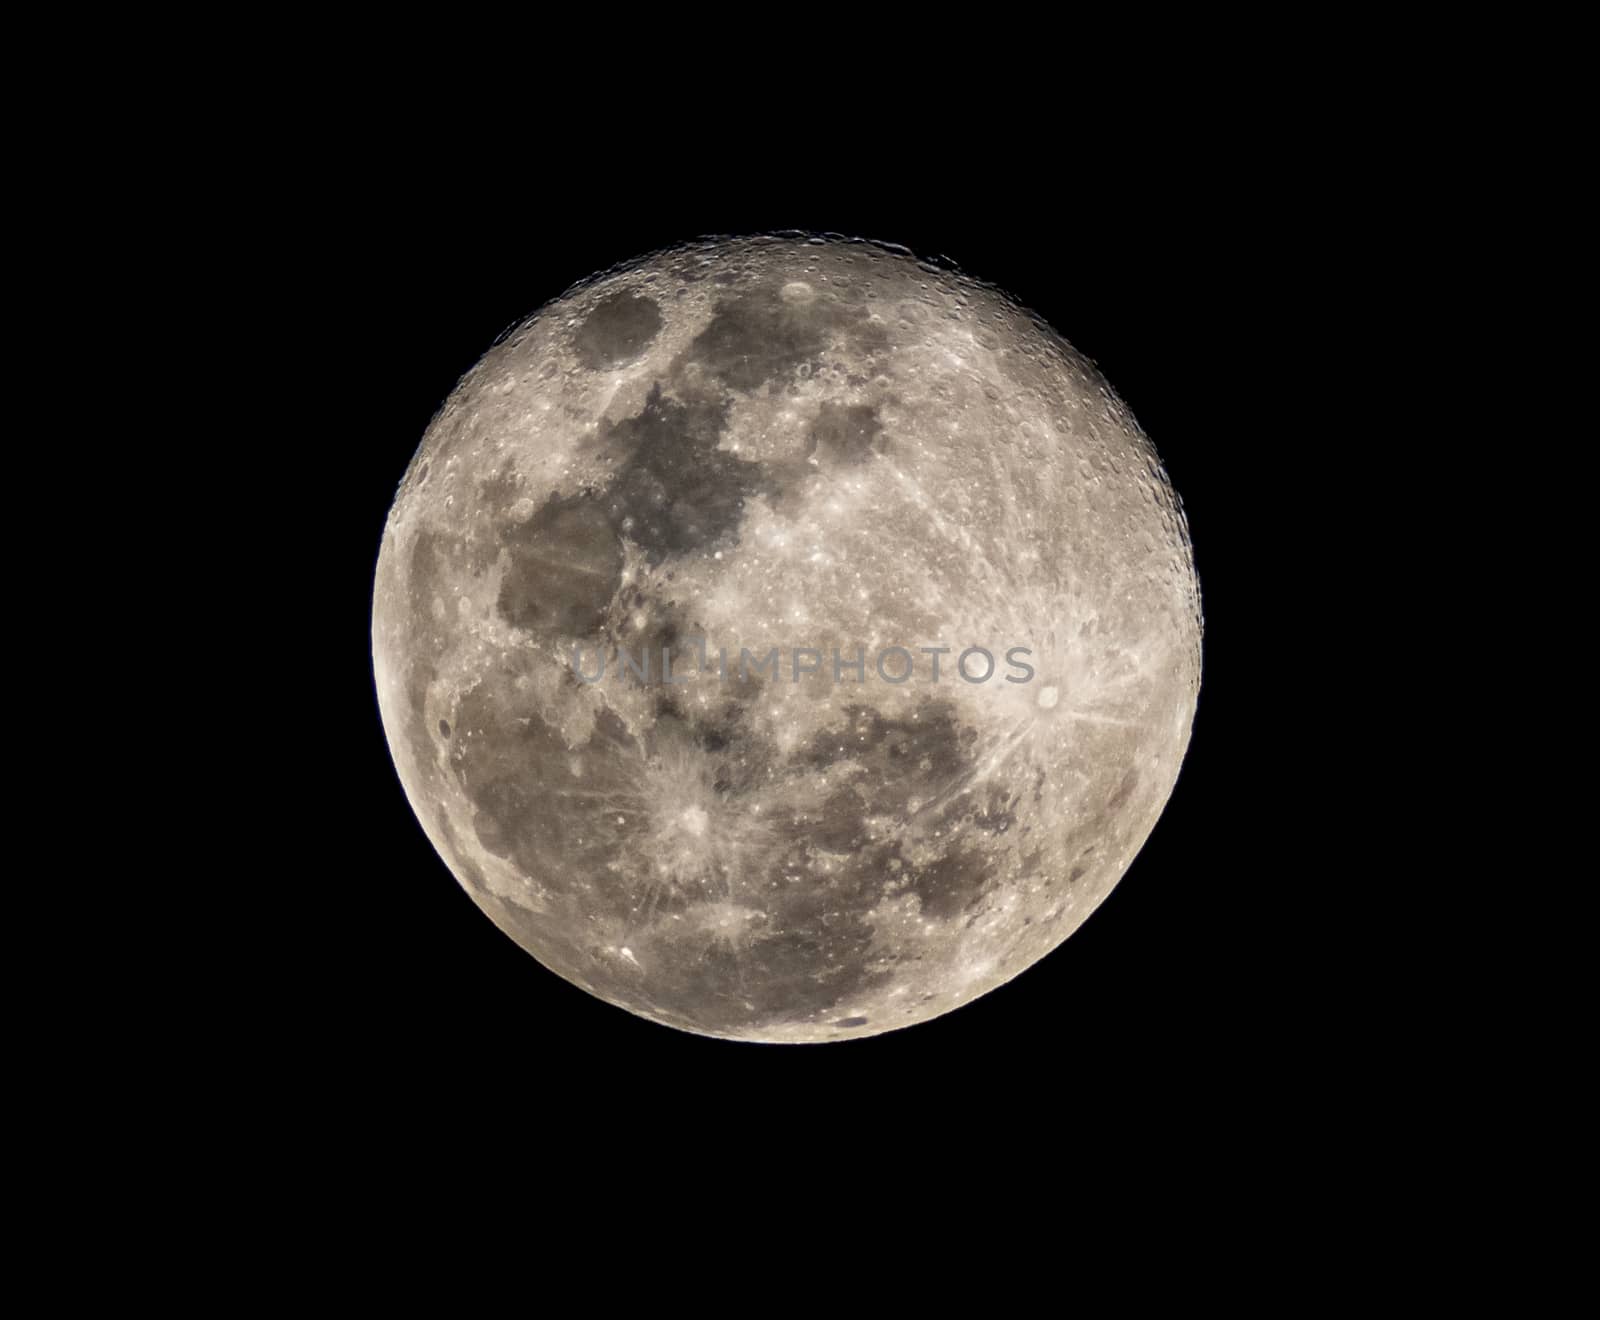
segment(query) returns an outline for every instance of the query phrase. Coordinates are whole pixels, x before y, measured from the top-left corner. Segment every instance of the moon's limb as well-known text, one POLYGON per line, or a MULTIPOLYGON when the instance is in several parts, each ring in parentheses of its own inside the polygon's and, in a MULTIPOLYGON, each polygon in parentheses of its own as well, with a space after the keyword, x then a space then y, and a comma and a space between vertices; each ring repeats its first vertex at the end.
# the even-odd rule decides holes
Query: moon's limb
POLYGON ((1184 518, 1151 445, 1095 369, 1000 292, 872 243, 767 237, 697 243, 646 258, 579 286, 507 335, 460 383, 432 424, 401 484, 383 536, 373 602, 374 663, 382 716, 402 783, 429 837, 465 888, 506 933, 556 973, 618 1006, 683 1030, 759 1041, 819 1041, 874 1034, 937 1016, 1008 980, 1059 944, 1103 899, 1143 844, 1170 794, 1188 741, 1199 683, 1200 604, 1184 518), (694 657, 692 638, 707 639, 708 671, 691 664, 670 682, 578 678, 573 648, 694 657), (1030 648, 1028 681, 964 682, 954 667, 964 648, 1030 648), (739 648, 819 651, 822 676, 739 675, 739 648), (912 653, 914 677, 891 683, 869 658, 895 645, 912 653), (847 661, 863 647, 867 668, 828 673, 835 647, 847 661), (922 647, 948 647, 937 684, 922 647), (727 679, 717 673, 716 648, 732 651, 727 679))

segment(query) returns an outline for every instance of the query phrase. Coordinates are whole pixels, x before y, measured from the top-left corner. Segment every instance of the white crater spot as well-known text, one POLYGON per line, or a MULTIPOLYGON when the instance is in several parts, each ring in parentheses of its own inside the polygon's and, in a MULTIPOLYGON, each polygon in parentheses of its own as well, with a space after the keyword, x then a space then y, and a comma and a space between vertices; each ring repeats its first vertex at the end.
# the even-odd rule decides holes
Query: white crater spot
POLYGON ((1040 690, 1037 699, 1037 705, 1041 708, 1047 710, 1055 708, 1059 702, 1059 689, 1053 685, 1047 685, 1040 690))
POLYGON ((817 294, 812 285, 803 281, 792 281, 783 285, 780 295, 784 301, 793 304, 803 304, 813 302, 817 294))

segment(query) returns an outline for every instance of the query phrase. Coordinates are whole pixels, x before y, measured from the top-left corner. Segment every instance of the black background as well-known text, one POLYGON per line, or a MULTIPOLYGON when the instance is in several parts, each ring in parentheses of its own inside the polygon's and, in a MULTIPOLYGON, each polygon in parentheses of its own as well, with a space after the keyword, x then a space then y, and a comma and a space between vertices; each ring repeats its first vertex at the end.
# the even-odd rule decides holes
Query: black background
POLYGON ((1066 1123, 1089 1143, 1124 1123, 1150 1139, 1178 1127, 1283 1123, 1286 1098, 1316 1086, 1311 1058, 1333 1041, 1321 974, 1336 899, 1325 877, 1339 843, 1300 818, 1311 776, 1330 769, 1316 690, 1301 674, 1306 642, 1294 618, 1316 556, 1297 455, 1321 420, 1303 400, 1313 323, 1326 321, 1332 282, 1326 209, 1268 158, 1227 156, 1197 143, 1157 161, 1131 156, 1114 178, 1088 156, 1066 158, 1040 174, 978 150, 893 171, 866 160, 833 172, 723 163, 689 172, 631 163, 624 152, 455 173, 442 155, 323 161, 269 205, 300 341, 297 369, 281 383, 312 459, 296 493, 301 519, 296 671, 316 703, 310 753, 320 788, 291 813, 289 869, 273 900, 288 974, 264 1021, 282 1077, 310 1104, 348 1115, 355 1131, 459 1120, 484 1134, 627 1132, 643 1144, 706 1126, 829 1135, 879 1126, 909 1141, 1058 1141, 1066 1123), (1192 742, 1170 802, 1143 851, 1100 909, 1058 950, 1007 985, 941 1019, 865 1041, 806 1047, 735 1044, 678 1033, 601 1003, 549 973, 492 927, 434 853, 403 796, 380 725, 370 667, 370 588, 383 522, 396 485, 436 408, 501 331, 595 270, 685 238, 778 229, 832 231, 881 239, 944 258, 1014 294, 1095 361, 1157 446, 1188 515, 1205 607, 1204 676, 1192 742))

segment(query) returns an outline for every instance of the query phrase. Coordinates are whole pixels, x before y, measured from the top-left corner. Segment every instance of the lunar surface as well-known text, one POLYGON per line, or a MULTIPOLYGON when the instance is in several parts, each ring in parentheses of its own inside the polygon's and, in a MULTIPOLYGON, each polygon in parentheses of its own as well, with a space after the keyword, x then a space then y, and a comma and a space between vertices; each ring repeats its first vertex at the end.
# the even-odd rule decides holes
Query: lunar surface
POLYGON ((439 855, 489 918, 548 969, 608 1002, 673 1028, 745 1041, 820 1042, 872 1035, 942 1015, 1007 981, 1065 941, 1125 873, 1169 798, 1189 739, 1200 679, 1200 607, 1185 520, 1151 443, 1094 367, 1004 293, 885 244, 789 235, 703 241, 652 255, 584 282, 503 337, 462 380, 432 423, 401 483, 381 541, 373 606, 374 673, 387 739, 408 798, 439 855))

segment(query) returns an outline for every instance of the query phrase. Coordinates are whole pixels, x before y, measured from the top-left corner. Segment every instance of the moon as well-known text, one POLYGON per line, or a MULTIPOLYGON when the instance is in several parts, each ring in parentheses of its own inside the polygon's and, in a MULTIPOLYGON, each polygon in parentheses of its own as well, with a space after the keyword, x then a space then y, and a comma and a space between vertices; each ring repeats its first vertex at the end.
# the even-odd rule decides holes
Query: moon
POLYGON ((1122 878, 1168 801, 1189 741, 1200 682, 1201 604, 1185 517, 1152 445, 1094 366, 1002 291, 888 244, 771 234, 700 241, 646 256, 583 282, 505 335, 459 383, 428 429, 394 497, 378 556, 372 614, 373 667, 384 729, 403 788, 433 846, 479 908, 547 969, 609 1003, 677 1030, 746 1041, 827 1043, 927 1022, 1001 985, 1062 944, 1122 878))

